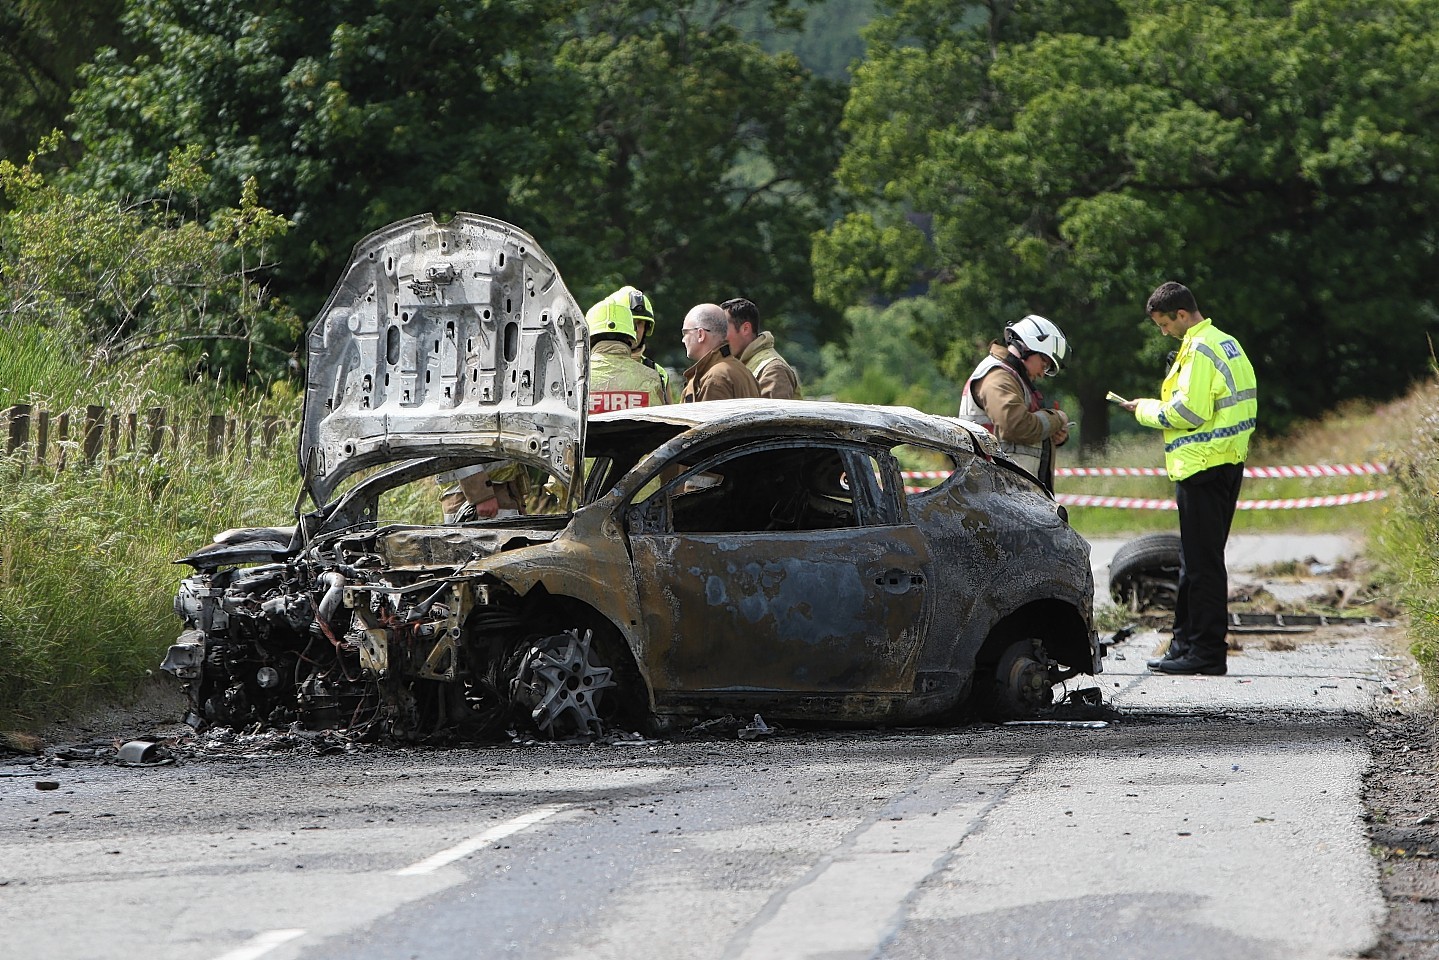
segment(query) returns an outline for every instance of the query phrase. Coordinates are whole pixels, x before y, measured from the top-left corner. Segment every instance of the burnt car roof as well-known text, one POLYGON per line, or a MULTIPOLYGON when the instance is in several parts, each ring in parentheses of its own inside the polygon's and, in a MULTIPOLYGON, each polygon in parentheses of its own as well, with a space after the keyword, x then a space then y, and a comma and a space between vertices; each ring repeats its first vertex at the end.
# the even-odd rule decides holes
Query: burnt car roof
POLYGON ((302 475, 316 502, 325 502, 345 478, 367 467, 423 456, 486 455, 530 463, 569 483, 579 461, 587 407, 588 335, 583 314, 554 265, 528 233, 501 221, 466 212, 442 223, 429 213, 391 224, 357 242, 345 272, 308 332, 309 366, 299 455, 302 475))
POLYGON ((1003 456, 992 436, 981 424, 959 418, 924 413, 911 407, 858 404, 832 401, 753 399, 730 399, 658 406, 600 413, 589 417, 590 428, 603 431, 644 423, 671 424, 708 433, 748 428, 777 432, 787 429, 805 430, 830 428, 850 430, 857 427, 911 436, 914 440, 956 444, 992 458, 1003 456))

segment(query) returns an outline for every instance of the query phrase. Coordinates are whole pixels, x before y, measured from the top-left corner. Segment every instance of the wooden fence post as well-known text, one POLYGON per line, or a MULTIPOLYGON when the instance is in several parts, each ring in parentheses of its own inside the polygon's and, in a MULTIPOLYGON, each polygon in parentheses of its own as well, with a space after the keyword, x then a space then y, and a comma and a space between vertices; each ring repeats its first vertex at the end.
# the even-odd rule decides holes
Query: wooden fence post
POLYGON ((67 463, 67 453, 65 446, 69 439, 69 432, 70 416, 68 412, 61 412, 57 418, 56 432, 57 452, 57 458, 56 467, 57 471, 63 471, 67 463))
POLYGON ((19 448, 28 442, 31 406, 27 404, 17 404, 10 407, 6 412, 8 421, 7 454, 12 454, 19 448))
POLYGON ((44 464, 47 460, 50 431, 50 419, 51 415, 48 410, 41 410, 37 416, 37 423, 35 460, 37 464, 44 464))
POLYGON ((213 415, 209 416, 206 443, 206 456, 212 460, 218 458, 223 450, 225 432, 226 418, 222 415, 213 415))
POLYGON ((85 424, 82 445, 83 460, 87 466, 93 466, 98 458, 102 448, 104 416, 105 408, 97 405, 86 405, 85 410, 85 424))
POLYGON ((151 407, 147 412, 147 427, 148 431, 147 454, 151 457, 155 457, 163 449, 167 413, 164 407, 151 407))

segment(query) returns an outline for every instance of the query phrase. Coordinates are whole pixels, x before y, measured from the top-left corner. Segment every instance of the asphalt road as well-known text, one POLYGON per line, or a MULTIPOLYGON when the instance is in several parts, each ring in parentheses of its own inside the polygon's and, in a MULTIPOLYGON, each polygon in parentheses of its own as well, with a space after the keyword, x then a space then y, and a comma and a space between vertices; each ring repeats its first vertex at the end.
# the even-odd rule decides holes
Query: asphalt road
POLYGON ((311 744, 279 750, 269 739, 221 744, 178 765, 136 769, 90 764, 48 770, 0 763, 0 922, 6 958, 490 958, 1102 958, 1311 958, 1356 956, 1375 941, 1384 910, 1361 819, 1360 775, 1368 761, 1364 717, 1389 684, 1381 636, 1347 627, 1267 645, 1249 641, 1224 678, 1164 678, 1143 671, 1159 637, 1146 633, 1115 648, 1099 683, 1118 715, 1105 727, 1033 725, 879 732, 781 732, 751 743, 727 733, 692 740, 415 751, 373 748, 320 755, 311 744))

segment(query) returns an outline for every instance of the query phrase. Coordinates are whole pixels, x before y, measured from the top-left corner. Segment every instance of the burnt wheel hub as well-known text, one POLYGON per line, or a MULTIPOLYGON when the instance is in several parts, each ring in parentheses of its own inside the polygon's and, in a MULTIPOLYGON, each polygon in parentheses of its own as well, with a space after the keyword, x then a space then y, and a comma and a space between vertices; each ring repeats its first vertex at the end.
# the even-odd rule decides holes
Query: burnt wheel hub
POLYGON ((611 669, 598 663, 591 648, 592 631, 586 630, 582 638, 575 629, 534 642, 526 654, 514 683, 515 700, 526 709, 541 732, 551 738, 603 732, 598 707, 602 691, 615 686, 611 669))

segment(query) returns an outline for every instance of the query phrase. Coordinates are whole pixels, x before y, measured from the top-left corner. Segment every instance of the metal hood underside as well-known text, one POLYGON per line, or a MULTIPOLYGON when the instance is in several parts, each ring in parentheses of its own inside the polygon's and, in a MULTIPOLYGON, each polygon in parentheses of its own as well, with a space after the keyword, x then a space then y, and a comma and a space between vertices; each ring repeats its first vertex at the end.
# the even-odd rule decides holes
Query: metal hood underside
POLYGON ((366 467, 414 457, 470 455, 520 461, 543 468, 571 488, 581 451, 587 398, 588 338, 583 315, 552 262, 528 234, 505 222, 462 212, 443 225, 428 214, 397 222, 366 237, 355 246, 349 265, 308 333, 309 367, 299 454, 302 474, 316 502, 326 503, 343 480, 366 467))

